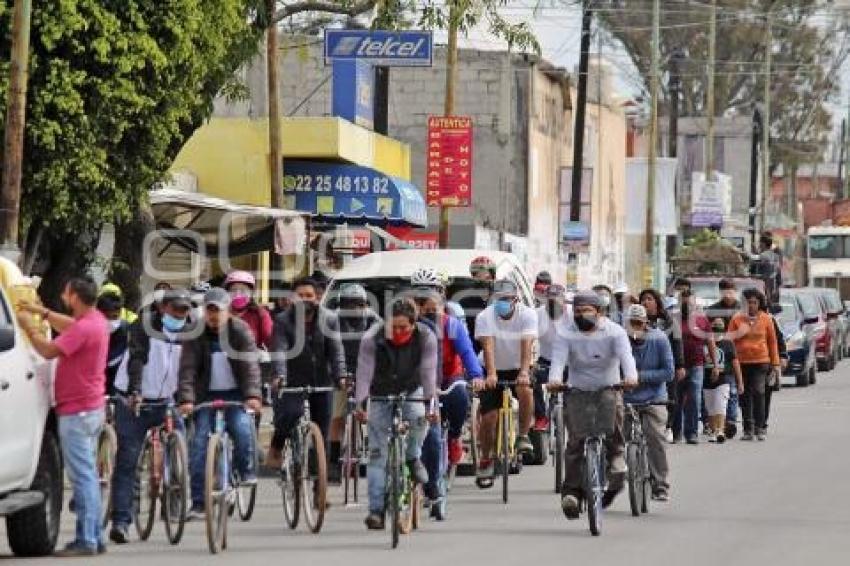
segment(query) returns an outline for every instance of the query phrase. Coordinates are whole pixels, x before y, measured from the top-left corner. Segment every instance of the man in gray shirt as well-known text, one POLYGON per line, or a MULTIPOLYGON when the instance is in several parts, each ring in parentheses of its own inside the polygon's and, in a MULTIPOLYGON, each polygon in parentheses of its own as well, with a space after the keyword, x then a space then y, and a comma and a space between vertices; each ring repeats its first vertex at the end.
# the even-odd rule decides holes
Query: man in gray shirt
MULTIPOLYGON (((621 392, 608 389, 623 382, 625 388, 637 385, 638 375, 629 340, 625 330, 602 315, 602 305, 598 294, 588 291, 576 293, 573 302, 573 320, 562 319, 557 323, 549 379, 550 387, 555 388, 561 385, 564 368, 568 368, 568 386, 580 392, 602 392, 602 403, 607 397, 616 404, 615 431, 606 440, 609 486, 603 498, 603 505, 609 506, 622 488, 626 469, 623 456, 625 443, 622 435, 623 405, 621 392)), ((570 421, 581 411, 575 411, 576 405, 595 399, 578 393, 567 398, 565 419, 569 435, 565 455, 565 480, 562 489, 562 508, 567 518, 574 519, 579 517, 579 499, 582 493, 582 478, 583 438, 575 433, 576 423, 570 421)))

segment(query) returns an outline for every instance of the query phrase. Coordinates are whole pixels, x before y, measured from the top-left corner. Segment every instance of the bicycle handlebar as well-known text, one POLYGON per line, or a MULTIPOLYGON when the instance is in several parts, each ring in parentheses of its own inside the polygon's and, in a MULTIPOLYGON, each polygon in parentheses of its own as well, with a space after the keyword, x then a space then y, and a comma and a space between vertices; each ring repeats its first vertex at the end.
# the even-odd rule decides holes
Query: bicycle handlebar
POLYGON ((454 389, 461 386, 466 387, 470 387, 468 383, 461 379, 459 379, 453 383, 446 389, 442 389, 438 390, 438 394, 440 397, 449 395, 454 389))
POLYGON ((192 412, 195 413, 205 409, 214 409, 214 410, 230 408, 241 408, 245 409, 244 403, 240 401, 235 401, 216 400, 212 401, 206 402, 193 406, 192 412))
POLYGON ((617 391, 623 391, 625 387, 621 384, 606 386, 597 390, 587 391, 572 387, 565 383, 559 384, 549 384, 548 388, 550 391, 561 392, 568 394, 574 392, 578 392, 593 393, 599 391, 604 391, 608 390, 617 391))
POLYGON ((407 402, 417 402, 426 403, 431 402, 431 399, 427 399, 423 397, 415 397, 404 394, 397 395, 381 395, 383 396, 373 395, 369 397, 370 400, 390 403, 407 402))
POLYGON ((315 393, 327 393, 336 391, 336 387, 326 386, 321 387, 309 386, 294 386, 290 387, 281 387, 278 391, 278 397, 287 394, 302 394, 307 395, 315 393))

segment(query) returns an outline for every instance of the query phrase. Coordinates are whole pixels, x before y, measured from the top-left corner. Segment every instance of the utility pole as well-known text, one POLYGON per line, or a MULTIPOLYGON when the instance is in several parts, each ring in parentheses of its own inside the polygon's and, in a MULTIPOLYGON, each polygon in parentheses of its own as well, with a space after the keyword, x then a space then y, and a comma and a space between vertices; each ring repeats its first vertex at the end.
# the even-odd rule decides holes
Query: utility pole
POLYGON ((647 196, 645 227, 645 261, 644 268, 645 284, 648 288, 655 287, 655 247, 654 224, 656 169, 658 142, 658 109, 660 22, 660 0, 653 0, 653 17, 651 55, 650 100, 650 114, 648 155, 647 196))
MULTIPOLYGON (((850 160, 850 99, 848 99, 848 114, 847 123, 848 127, 845 132, 845 136, 842 140, 842 146, 845 164, 845 169, 850 169, 847 164, 850 160)), ((850 198, 850 175, 846 170, 843 179, 843 196, 845 199, 850 198)))
POLYGON ((668 130, 668 157, 673 158, 677 157, 678 128, 679 110, 679 99, 681 91, 680 63, 684 57, 683 49, 677 47, 673 51, 670 57, 668 86, 670 94, 670 106, 668 130))
POLYGON ((21 189, 28 63, 31 11, 31 0, 15 0, 12 17, 12 37, 9 84, 7 96, 7 109, 4 139, 2 185, 0 185, 0 249, 9 252, 17 260, 18 252, 20 195, 21 189))
POLYGON ((281 134, 281 124, 279 90, 278 73, 278 42, 277 27, 274 21, 275 8, 276 0, 266 0, 266 5, 269 21, 269 25, 266 32, 267 54, 267 91, 269 122, 269 143, 271 207, 278 208, 283 208, 283 192, 282 188, 283 174, 281 134))
POLYGON ((708 128, 706 141, 705 182, 713 181, 714 157, 715 117, 715 70, 716 48, 716 16, 717 12, 716 0, 712 0, 710 17, 708 69, 707 108, 706 112, 707 116, 708 128))
POLYGON ((842 198, 847 198, 844 194, 845 176, 846 178, 845 165, 845 155, 846 143, 845 143, 847 132, 846 133, 847 124, 847 120, 842 118, 841 128, 839 154, 839 166, 838 168, 839 182, 842 188, 842 198))
MULTIPOLYGON (((460 19, 462 15, 458 4, 455 0, 450 0, 448 35, 447 58, 444 109, 444 116, 453 116, 455 109, 454 99, 457 74, 457 44, 460 19)), ((450 224, 450 207, 441 204, 440 211, 439 238, 439 247, 446 250, 449 246, 450 224)))
POLYGON ((765 227, 765 215, 768 195, 770 191, 770 139, 771 117, 771 83, 772 61, 772 45, 773 39, 771 11, 768 9, 766 16, 765 65, 764 90, 764 112, 762 130, 763 137, 762 144, 762 155, 763 159, 762 170, 762 188, 759 229, 764 233, 765 227))
POLYGON ((761 136, 762 119, 758 108, 754 108, 751 153, 750 176, 749 215, 749 229, 751 240, 751 247, 754 248, 757 241, 756 234, 756 216, 758 197, 759 159, 758 149, 761 136))

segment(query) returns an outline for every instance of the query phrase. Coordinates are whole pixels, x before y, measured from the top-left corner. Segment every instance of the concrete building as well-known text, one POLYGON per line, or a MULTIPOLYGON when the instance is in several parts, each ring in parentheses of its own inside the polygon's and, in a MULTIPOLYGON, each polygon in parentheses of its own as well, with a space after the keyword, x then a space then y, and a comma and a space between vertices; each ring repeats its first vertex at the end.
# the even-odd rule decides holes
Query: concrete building
MULTIPOLYGON (((567 73, 538 58, 506 52, 460 50, 455 114, 473 117, 473 206, 451 210, 451 247, 512 250, 532 273, 548 268, 560 282, 567 278, 567 253, 560 240, 559 208, 561 183, 571 183, 562 169, 571 165, 574 97, 567 73)), ((590 245, 578 255, 578 283, 583 286, 600 281, 616 282, 626 279, 622 232, 624 195, 625 118, 617 103, 597 95, 587 111, 585 166, 594 170, 591 192, 590 245)), ((391 68, 388 135, 411 146, 412 183, 425 187, 427 117, 442 114, 445 94, 445 49, 437 47, 431 68, 391 68)), ((280 66, 282 109, 285 116, 329 116, 331 112, 331 68, 324 65, 321 42, 311 38, 281 38, 280 66)), ((267 114, 265 61, 261 55, 242 73, 250 94, 247 100, 236 102, 216 101, 216 116, 261 118, 267 114)), ((430 232, 437 231, 437 210, 430 210, 430 232)), ((598 91, 611 91, 600 78, 598 91)))

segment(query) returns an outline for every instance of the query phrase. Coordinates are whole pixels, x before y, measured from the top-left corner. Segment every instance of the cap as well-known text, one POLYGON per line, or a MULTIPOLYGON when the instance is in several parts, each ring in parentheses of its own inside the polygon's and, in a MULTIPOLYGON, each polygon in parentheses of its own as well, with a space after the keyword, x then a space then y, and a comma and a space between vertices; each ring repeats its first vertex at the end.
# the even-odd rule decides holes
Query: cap
POLYGON ((593 291, 582 290, 577 292, 576 293, 573 298, 573 303, 574 307, 589 306, 599 308, 602 306, 601 299, 597 293, 593 291))
POLYGON ((518 288, 512 281, 503 279, 503 280, 494 281, 492 291, 493 296, 514 297, 518 296, 518 288))
POLYGON ((548 271, 542 271, 537 274, 535 284, 539 284, 550 285, 553 283, 553 279, 551 275, 548 271))
POLYGON ((227 309, 230 307, 231 299, 229 293, 220 287, 214 287, 207 292, 204 296, 204 305, 214 305, 222 309, 227 309))
POLYGON ((562 285, 556 284, 552 284, 547 288, 546 293, 547 298, 565 298, 566 293, 566 289, 562 285))
POLYGON ((648 322, 648 317, 646 309, 642 305, 636 304, 631 304, 626 311, 625 318, 630 321, 635 320, 643 322, 648 322))
POLYGON ((192 307, 191 297, 188 291, 182 289, 166 290, 162 302, 168 304, 176 308, 183 308, 188 309, 192 307))

